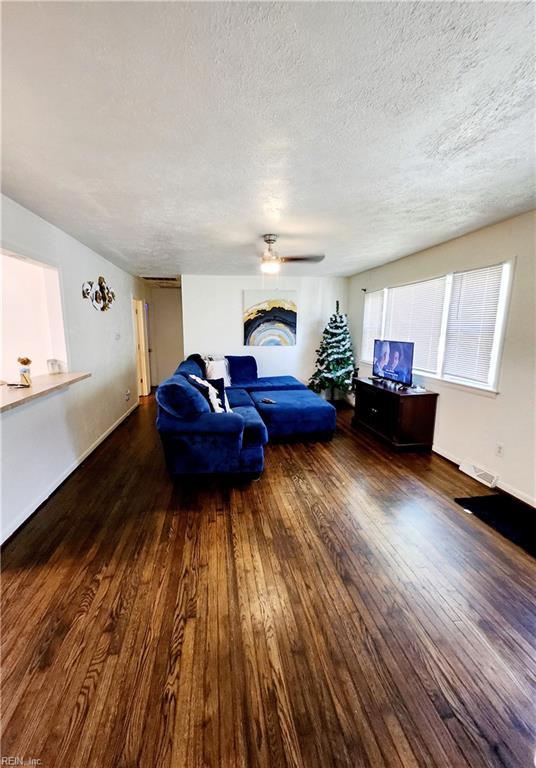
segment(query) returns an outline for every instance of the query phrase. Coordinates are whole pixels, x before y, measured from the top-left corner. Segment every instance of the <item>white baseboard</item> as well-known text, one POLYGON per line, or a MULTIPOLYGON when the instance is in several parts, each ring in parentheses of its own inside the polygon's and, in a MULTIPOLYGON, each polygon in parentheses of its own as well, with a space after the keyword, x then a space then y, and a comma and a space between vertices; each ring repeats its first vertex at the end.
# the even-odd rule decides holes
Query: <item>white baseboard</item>
POLYGON ((505 492, 515 497, 533 507, 536 507, 536 498, 531 496, 508 484, 503 482, 499 482, 497 486, 498 487, 505 492))
POLYGON ((442 448, 434 444, 432 447, 433 452, 441 456, 458 465, 462 462, 457 457, 453 455, 449 452, 442 448))
POLYGON ((118 419, 87 449, 70 465, 37 497, 28 505, 22 511, 14 520, 11 520, 8 526, 2 528, 1 535, 1 543, 11 536, 25 521, 61 484, 118 426, 138 407, 139 402, 136 402, 118 419))
MULTIPOLYGON (((497 487, 505 492, 530 505, 536 507, 536 498, 532 497, 531 496, 509 484, 503 482, 499 480, 497 487)), ((432 451, 458 465, 461 463, 461 460, 447 451, 438 446, 434 445, 432 451)))

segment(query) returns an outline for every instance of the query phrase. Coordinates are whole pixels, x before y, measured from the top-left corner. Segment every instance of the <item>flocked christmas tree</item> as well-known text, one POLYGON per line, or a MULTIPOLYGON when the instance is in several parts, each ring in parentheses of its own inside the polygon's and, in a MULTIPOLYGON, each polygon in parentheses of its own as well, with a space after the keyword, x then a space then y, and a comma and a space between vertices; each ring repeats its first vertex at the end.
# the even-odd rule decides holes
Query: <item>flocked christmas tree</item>
POLYGON ((336 389, 343 393, 351 390, 354 361, 351 338, 346 315, 339 312, 339 302, 337 301, 335 311, 324 330, 320 346, 316 352, 317 356, 316 367, 308 385, 316 392, 330 390, 332 401, 336 389))

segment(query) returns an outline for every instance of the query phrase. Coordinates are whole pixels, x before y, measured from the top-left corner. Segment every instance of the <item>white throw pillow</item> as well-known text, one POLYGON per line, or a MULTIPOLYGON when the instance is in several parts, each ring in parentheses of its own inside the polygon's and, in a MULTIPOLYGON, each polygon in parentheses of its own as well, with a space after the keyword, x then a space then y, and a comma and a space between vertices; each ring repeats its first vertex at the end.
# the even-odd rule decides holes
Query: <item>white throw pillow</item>
POLYGON ((218 379, 222 378, 226 387, 231 385, 231 381, 228 368, 228 361, 225 359, 221 359, 217 360, 209 360, 206 364, 207 379, 218 379))

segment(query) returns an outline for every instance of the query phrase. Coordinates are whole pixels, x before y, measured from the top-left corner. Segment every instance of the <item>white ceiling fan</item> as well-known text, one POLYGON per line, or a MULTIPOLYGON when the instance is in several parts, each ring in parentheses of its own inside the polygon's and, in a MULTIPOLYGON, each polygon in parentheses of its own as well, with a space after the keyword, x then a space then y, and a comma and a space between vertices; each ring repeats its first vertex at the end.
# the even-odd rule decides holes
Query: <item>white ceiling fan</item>
POLYGON ((317 263, 321 261, 325 258, 325 254, 316 254, 289 256, 281 256, 271 247, 276 243, 278 235, 274 234, 264 234, 262 238, 268 247, 261 256, 261 271, 267 274, 275 274, 279 272, 282 264, 296 262, 306 262, 317 263))

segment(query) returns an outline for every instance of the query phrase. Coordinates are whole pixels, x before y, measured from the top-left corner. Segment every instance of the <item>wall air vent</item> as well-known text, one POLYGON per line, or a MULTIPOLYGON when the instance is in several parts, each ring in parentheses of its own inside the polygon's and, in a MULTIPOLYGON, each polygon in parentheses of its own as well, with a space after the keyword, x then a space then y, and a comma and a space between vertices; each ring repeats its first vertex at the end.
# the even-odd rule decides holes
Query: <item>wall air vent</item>
POLYGON ((488 487, 493 488, 496 486, 499 479, 498 475, 478 466, 466 458, 459 466, 460 470, 488 487))
POLYGON ((176 289, 181 287, 181 282, 180 277, 161 277, 143 276, 142 279, 150 283, 152 287, 163 288, 171 288, 176 289))

